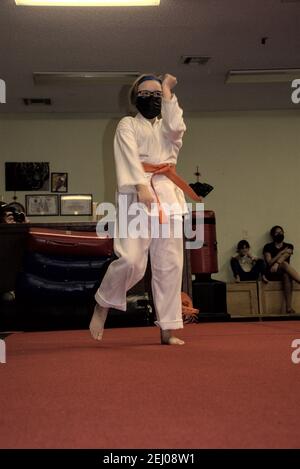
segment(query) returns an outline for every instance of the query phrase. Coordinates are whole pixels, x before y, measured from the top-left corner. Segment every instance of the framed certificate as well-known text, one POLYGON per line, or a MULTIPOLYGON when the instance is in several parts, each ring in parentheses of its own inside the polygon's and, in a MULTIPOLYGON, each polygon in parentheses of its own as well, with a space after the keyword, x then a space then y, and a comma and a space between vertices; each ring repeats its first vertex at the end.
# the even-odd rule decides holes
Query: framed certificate
POLYGON ((25 195, 26 205, 26 216, 55 216, 59 215, 59 206, 58 195, 50 194, 44 194, 42 195, 38 194, 33 195, 25 195))
POLYGON ((87 216, 92 215, 92 194, 69 194, 67 195, 60 195, 60 215, 66 216, 70 215, 75 216, 82 216, 86 215, 87 216))

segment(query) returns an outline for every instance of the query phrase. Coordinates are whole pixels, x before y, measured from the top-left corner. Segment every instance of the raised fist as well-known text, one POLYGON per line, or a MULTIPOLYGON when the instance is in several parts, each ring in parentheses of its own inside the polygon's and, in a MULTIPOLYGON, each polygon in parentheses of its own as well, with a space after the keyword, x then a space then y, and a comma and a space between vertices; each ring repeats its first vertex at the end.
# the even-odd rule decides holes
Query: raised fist
POLYGON ((177 78, 174 76, 170 74, 166 74, 163 79, 162 86, 165 87, 169 88, 171 90, 176 86, 177 82, 177 78))

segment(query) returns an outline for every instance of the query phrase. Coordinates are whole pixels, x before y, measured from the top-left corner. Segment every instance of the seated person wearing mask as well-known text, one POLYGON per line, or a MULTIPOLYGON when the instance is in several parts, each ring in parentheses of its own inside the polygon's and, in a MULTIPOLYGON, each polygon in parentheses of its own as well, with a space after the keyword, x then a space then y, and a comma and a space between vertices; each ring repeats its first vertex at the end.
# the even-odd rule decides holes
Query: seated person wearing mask
POLYGON ((231 258, 231 266, 233 273, 236 282, 245 281, 254 281, 258 280, 260 275, 261 275, 263 281, 267 283, 268 281, 265 275, 265 265, 263 259, 259 259, 251 255, 250 250, 250 246, 247 240, 240 240, 237 246, 237 255, 231 258))
POLYGON ((263 252, 267 267, 266 275, 269 280, 274 281, 282 281, 284 293, 286 301, 286 310, 287 314, 292 314, 296 312, 292 308, 292 291, 293 285, 292 280, 294 280, 298 283, 300 283, 300 275, 290 264, 290 258, 293 253, 294 249, 292 244, 284 242, 284 231, 281 226, 275 225, 270 231, 270 235, 274 242, 269 243, 264 246, 263 252))

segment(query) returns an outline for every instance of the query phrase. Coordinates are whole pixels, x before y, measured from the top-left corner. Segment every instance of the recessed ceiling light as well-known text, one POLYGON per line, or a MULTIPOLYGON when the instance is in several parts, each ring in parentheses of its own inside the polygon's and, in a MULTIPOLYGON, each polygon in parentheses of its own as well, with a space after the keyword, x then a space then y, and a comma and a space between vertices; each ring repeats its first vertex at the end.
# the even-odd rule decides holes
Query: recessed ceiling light
POLYGON ((225 82, 230 84, 231 83, 279 83, 290 82, 295 79, 300 78, 300 68, 294 68, 292 69, 269 69, 247 70, 232 70, 228 72, 225 82))
POLYGON ((33 75, 34 82, 39 85, 46 84, 61 84, 65 83, 72 84, 124 84, 122 85, 132 84, 135 79, 140 76, 140 71, 126 71, 112 72, 108 71, 104 72, 99 72, 81 71, 79 72, 34 72, 33 75))
POLYGON ((15 0, 16 5, 23 6, 66 6, 83 7, 100 6, 104 7, 121 6, 156 6, 160 5, 160 0, 15 0))

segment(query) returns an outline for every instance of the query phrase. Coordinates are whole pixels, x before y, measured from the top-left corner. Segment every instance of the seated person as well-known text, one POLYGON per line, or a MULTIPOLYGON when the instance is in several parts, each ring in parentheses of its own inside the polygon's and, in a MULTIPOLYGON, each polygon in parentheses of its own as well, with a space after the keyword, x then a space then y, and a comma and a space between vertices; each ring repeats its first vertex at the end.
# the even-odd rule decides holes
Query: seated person
POLYGON ((292 281, 293 280, 300 284, 300 275, 295 269, 290 266, 290 258, 293 254, 294 248, 292 244, 283 242, 284 238, 284 231, 282 227, 277 225, 270 230, 270 235, 274 242, 269 243, 264 246, 263 252, 267 267, 266 275, 269 280, 276 281, 282 281, 284 293, 286 301, 286 311, 288 315, 296 312, 292 308, 292 290, 293 286, 292 281))
POLYGON ((267 283, 268 281, 265 275, 265 264, 263 260, 258 258, 251 255, 250 250, 250 246, 247 240, 240 240, 237 246, 237 250, 238 254, 234 257, 231 258, 231 266, 233 273, 236 282, 245 281, 254 281, 258 280, 260 275, 261 275, 263 281, 267 283))
MULTIPOLYGON (((0 204, 0 223, 9 224, 24 223, 28 223, 29 221, 25 216, 24 212, 19 212, 11 205, 1 201, 0 204)), ((15 295, 14 291, 9 291, 0 295, 0 301, 4 301, 7 302, 15 300, 15 295)))
POLYGON ((7 211, 1 211, 0 218, 0 223, 12 224, 17 222, 14 219, 13 212, 9 210, 5 210, 7 211))
POLYGON ((0 223, 10 224, 21 223, 28 223, 29 221, 26 216, 24 212, 19 211, 12 205, 14 204, 8 204, 4 202, 0 202, 0 223))

